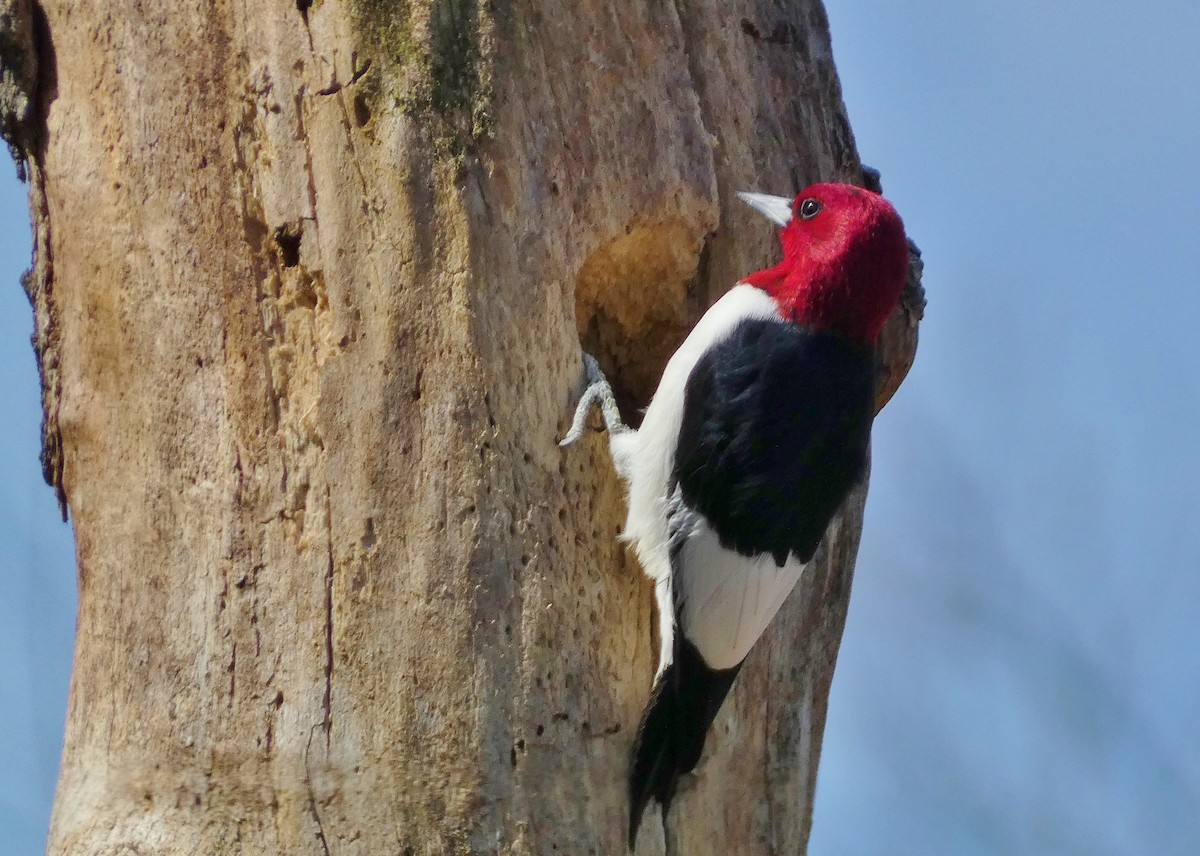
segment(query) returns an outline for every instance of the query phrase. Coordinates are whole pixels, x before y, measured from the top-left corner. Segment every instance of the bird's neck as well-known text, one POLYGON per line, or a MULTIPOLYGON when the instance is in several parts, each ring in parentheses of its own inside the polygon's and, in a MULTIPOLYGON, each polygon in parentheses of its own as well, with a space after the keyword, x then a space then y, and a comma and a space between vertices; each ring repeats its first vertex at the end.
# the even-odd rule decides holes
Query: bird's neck
POLYGON ((779 265, 750 274, 742 281, 764 291, 775 301, 781 317, 788 322, 814 330, 833 333, 853 343, 873 348, 885 318, 864 309, 853 287, 840 272, 795 259, 785 259, 779 265))

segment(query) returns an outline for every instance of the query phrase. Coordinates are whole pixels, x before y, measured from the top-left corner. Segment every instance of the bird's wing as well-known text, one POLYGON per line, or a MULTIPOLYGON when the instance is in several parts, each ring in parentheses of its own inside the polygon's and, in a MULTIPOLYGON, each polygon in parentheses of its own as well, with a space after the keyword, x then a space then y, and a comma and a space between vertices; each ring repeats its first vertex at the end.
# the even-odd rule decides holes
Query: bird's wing
POLYGON ((833 336, 770 320, 742 322, 726 339, 708 349, 689 375, 673 471, 683 512, 698 518, 672 550, 672 584, 677 625, 713 668, 724 669, 739 663, 775 614, 816 550, 827 526, 864 469, 873 414, 873 363, 871 354, 833 336))
POLYGON ((687 506, 704 515, 724 546, 750 558, 768 552, 782 566, 790 552, 805 562, 812 557, 829 521, 864 470, 873 415, 873 360, 870 352, 846 343, 838 337, 772 321, 746 321, 704 354, 689 375, 674 462, 674 476, 687 506))
POLYGON ((674 580, 676 632, 694 646, 710 669, 727 670, 739 665, 769 624, 802 574, 806 564, 791 556, 781 568, 769 554, 747 557, 721 546, 718 536, 709 525, 703 524, 681 548, 674 580))

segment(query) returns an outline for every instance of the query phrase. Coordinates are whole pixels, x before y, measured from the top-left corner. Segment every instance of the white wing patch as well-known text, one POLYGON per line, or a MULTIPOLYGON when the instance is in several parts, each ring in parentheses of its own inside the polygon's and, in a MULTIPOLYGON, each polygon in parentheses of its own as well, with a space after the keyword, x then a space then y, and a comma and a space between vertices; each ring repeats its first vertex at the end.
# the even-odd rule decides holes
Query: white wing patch
POLYGON ((743 660, 776 614, 801 576, 806 565, 791 556, 781 569, 770 555, 749 558, 722 547, 715 532, 704 522, 692 532, 681 548, 676 564, 675 591, 679 613, 679 629, 695 646, 710 668, 721 670, 731 668, 743 660))

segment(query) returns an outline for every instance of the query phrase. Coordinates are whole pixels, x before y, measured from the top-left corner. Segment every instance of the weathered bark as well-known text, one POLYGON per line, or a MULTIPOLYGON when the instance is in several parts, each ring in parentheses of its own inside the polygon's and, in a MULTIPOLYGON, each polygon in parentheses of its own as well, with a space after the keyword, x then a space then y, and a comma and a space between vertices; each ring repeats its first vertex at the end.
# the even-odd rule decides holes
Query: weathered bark
MULTIPOLYGON (((623 849, 626 757, 653 671, 652 590, 617 540, 624 505, 601 438, 562 452, 555 445, 581 388, 580 341, 600 357, 628 407, 643 405, 665 359, 709 300, 774 254, 772 231, 732 199, 737 188, 787 193, 814 179, 860 180, 818 0, 559 3, 555 0, 283 0, 150 3, 80 0, 4 1, 34 20, 23 36, 38 73, 33 109, 5 116, 30 172, 36 255, 30 281, 44 385, 47 474, 70 507, 77 539, 81 607, 65 747, 49 847, 52 853, 614 853, 623 849)), ((807 840, 820 739, 861 521, 864 487, 833 526, 821 556, 744 668, 697 774, 677 800, 673 821, 679 853, 798 853, 807 840)), ((911 358, 916 320, 899 317, 887 361, 896 383, 911 358)), ((663 838, 648 817, 640 850, 659 853, 663 838)))

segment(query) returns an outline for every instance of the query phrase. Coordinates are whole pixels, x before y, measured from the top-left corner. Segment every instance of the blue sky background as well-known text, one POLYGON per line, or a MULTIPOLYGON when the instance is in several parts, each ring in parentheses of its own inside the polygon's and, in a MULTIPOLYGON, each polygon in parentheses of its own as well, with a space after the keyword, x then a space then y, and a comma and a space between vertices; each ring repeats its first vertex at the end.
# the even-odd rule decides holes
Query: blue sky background
MULTIPOLYGON (((857 141, 925 253, 929 306, 915 371, 876 424, 875 464, 866 530, 829 715, 810 853, 814 856, 1192 855, 1200 852, 1200 498, 1200 98, 1200 6, 1193 0, 1151 0, 1135 8, 1115 0, 987 3, 828 1, 834 48, 857 141)), ((75 606, 72 544, 37 465, 39 413, 28 304, 16 281, 30 258, 25 194, 10 168, 0 168, 0 398, 0 651, 0 708, 8 714, 0 739, 0 851, 31 855, 43 849, 61 739, 75 606)))
POLYGON ((0 854, 18 856, 43 852, 61 745, 74 632, 76 601, 73 540, 69 525, 62 523, 52 491, 42 480, 40 462, 40 391, 31 343, 32 310, 19 283, 20 273, 30 266, 31 245, 26 189, 16 181, 14 169, 8 157, 0 154, 0 189, 0 500, 0 652, 0 711, 5 712, 0 732, 0 854))

